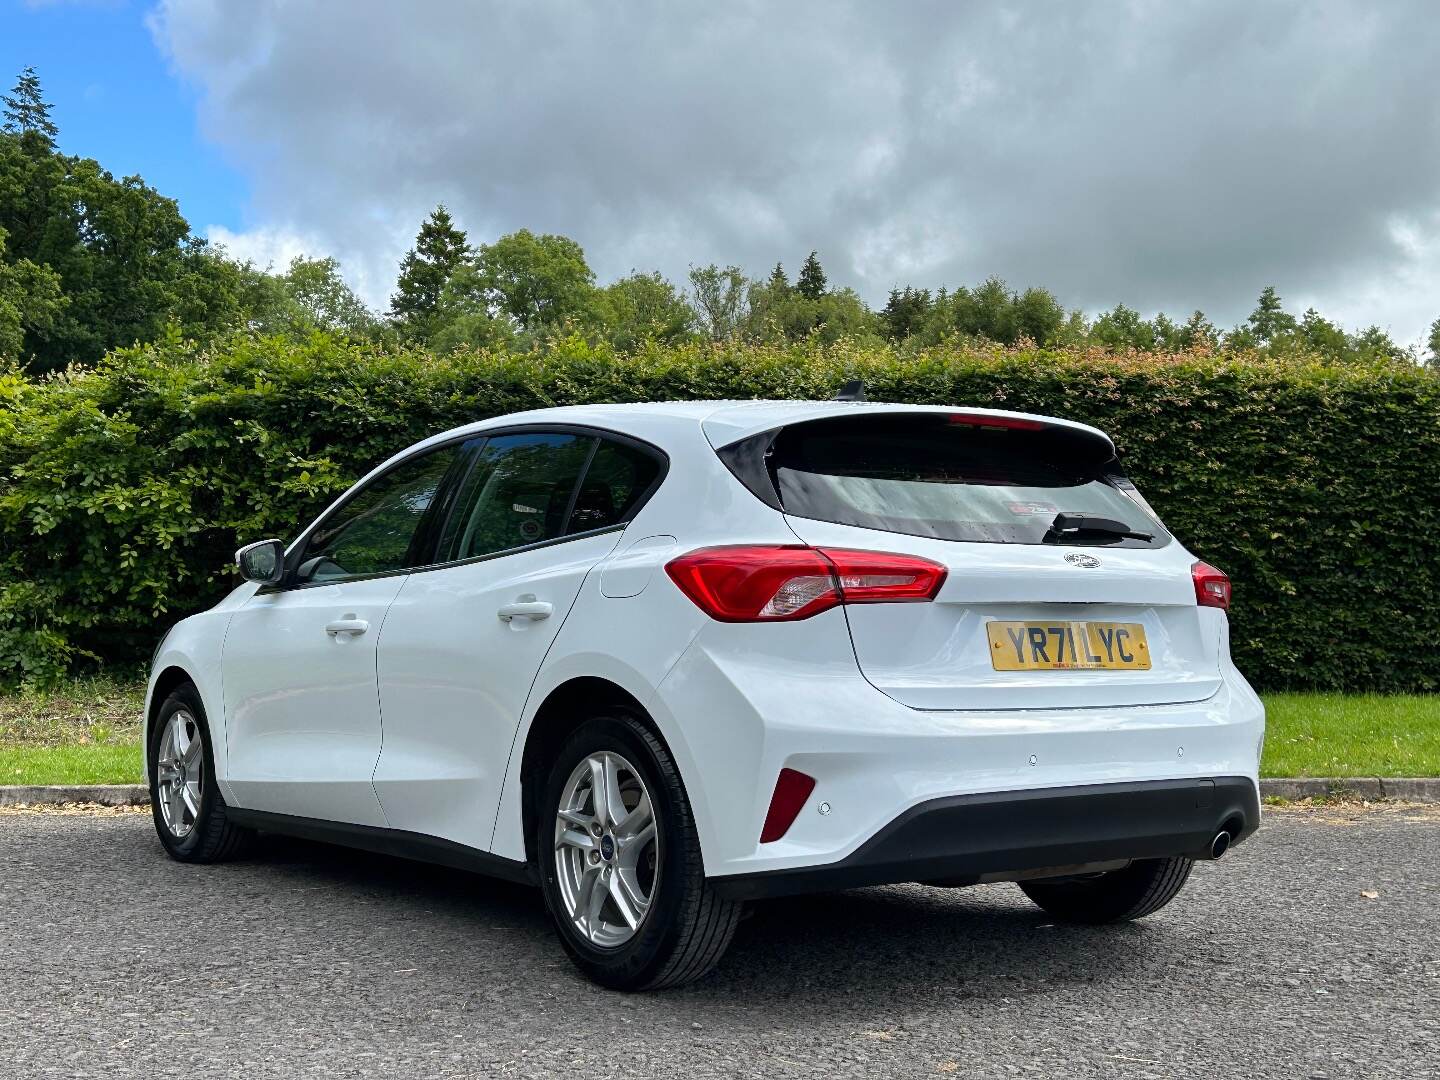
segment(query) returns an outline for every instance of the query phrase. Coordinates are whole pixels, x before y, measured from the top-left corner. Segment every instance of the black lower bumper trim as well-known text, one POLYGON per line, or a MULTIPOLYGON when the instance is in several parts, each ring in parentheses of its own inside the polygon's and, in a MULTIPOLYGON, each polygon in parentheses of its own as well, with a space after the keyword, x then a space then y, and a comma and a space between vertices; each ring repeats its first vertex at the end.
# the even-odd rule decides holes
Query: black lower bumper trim
POLYGON ((956 884, 990 875, 1121 860, 1182 856, 1207 857, 1213 837, 1222 830, 1232 831, 1234 843, 1247 838, 1259 824, 1258 790, 1246 777, 1215 778, 1117 783, 952 796, 918 804, 895 819, 848 857, 833 864, 711 878, 712 886, 730 898, 758 898, 911 881, 943 880, 956 884))

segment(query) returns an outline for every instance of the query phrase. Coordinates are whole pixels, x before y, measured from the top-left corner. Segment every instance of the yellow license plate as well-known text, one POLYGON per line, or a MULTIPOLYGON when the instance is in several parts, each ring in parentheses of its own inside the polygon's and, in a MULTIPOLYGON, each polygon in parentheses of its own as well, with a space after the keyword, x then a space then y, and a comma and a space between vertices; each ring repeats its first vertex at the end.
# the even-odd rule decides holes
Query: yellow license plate
POLYGON ((986 624, 993 668, 1002 671, 1093 669, 1149 670, 1151 662, 1143 624, 1081 621, 991 621, 986 624))

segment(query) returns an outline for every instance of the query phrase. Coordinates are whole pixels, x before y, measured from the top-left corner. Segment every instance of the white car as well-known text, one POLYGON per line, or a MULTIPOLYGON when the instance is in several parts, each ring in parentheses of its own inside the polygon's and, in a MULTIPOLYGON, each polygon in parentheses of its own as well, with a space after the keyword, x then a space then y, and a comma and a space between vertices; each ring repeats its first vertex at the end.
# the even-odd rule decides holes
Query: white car
POLYGON ((394 456, 359 482, 287 547, 269 539, 237 553, 244 583, 212 609, 177 623, 157 649, 146 702, 147 766, 158 836, 175 859, 202 863, 235 854, 257 830, 317 838, 538 883, 568 954, 597 982, 627 990, 679 985, 712 969, 730 940, 747 899, 911 880, 948 886, 1012 880, 1052 916, 1092 923, 1146 916, 1177 895, 1195 859, 1215 858, 1256 829, 1264 709, 1228 654, 1229 579, 1184 550, 1124 476, 1108 436, 1079 422, 1003 411, 843 402, 670 402, 554 408, 493 419, 437 435, 394 456))

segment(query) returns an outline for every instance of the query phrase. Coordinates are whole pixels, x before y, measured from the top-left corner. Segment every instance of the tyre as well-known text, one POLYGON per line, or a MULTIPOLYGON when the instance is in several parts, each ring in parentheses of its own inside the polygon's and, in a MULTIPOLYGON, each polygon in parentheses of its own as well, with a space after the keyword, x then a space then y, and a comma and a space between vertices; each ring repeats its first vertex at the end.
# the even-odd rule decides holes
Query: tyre
POLYGON ((743 905, 719 897, 706 882, 692 810, 673 760, 659 738, 634 716, 619 713, 590 718, 567 739, 549 766, 533 841, 545 901, 567 953, 593 981, 618 990, 645 990, 676 986, 698 979, 713 969, 733 937, 743 905))
POLYGON ((1134 920, 1151 914, 1170 902, 1184 887, 1193 866, 1193 860, 1181 857, 1153 860, 1138 860, 1123 869, 1071 880, 1022 882, 1019 887, 1036 904, 1050 914, 1064 921, 1089 924, 1100 924, 1134 920))
POLYGON ((228 821, 226 804, 215 781, 213 750, 203 706, 193 685, 177 687, 162 703, 153 726, 147 753, 152 815, 160 841, 170 856, 181 862, 203 863, 219 861, 241 854, 253 835, 252 831, 228 821))

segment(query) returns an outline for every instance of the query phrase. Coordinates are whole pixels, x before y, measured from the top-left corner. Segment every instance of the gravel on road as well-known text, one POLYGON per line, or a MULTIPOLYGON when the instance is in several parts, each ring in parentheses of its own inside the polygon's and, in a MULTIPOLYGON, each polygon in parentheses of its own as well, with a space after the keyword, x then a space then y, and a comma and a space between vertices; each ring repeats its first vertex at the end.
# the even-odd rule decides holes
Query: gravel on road
POLYGON ((1187 890, 1163 912, 1139 923, 1102 929, 1056 926, 1009 884, 952 891, 904 885, 759 904, 718 972, 682 991, 627 996, 595 988, 578 976, 560 951, 534 891, 443 869, 272 837, 247 861, 204 868, 165 859, 146 813, 0 813, 0 1077, 233 1077, 708 1076, 1369 1077, 1440 1077, 1440 812, 1416 808, 1356 809, 1269 812, 1261 832, 1219 863, 1198 865, 1187 890))

